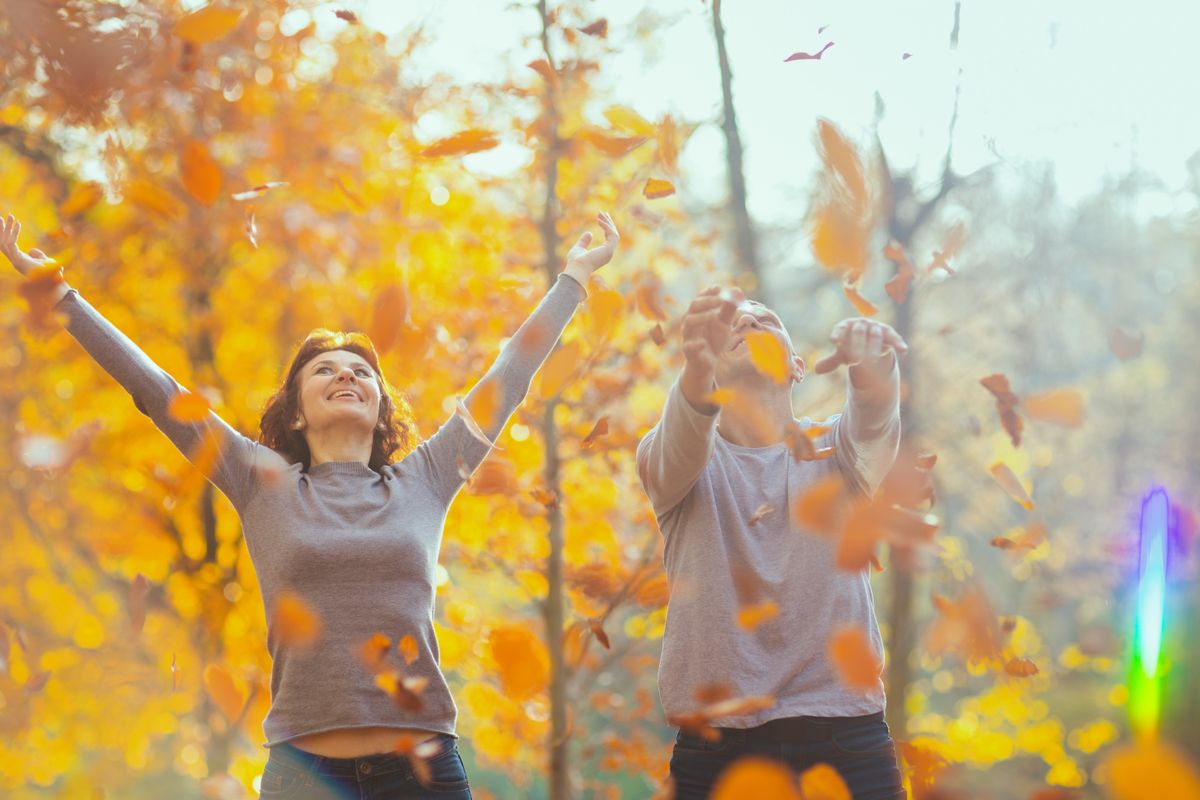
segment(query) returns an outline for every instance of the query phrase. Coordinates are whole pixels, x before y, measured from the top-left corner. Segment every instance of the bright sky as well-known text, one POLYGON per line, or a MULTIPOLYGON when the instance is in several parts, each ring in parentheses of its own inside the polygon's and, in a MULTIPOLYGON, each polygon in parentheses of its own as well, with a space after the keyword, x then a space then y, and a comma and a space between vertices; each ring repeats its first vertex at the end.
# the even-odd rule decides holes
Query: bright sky
MULTIPOLYGON (((1071 200, 1098 189, 1105 174, 1123 173, 1132 162, 1162 177, 1170 191, 1184 185, 1186 159, 1200 148, 1200 116, 1188 78, 1200 74, 1200 50, 1193 41, 1200 24, 1200 5, 1167 0, 1098 4, 1090 0, 964 0, 958 52, 948 49, 954 0, 731 0, 724 8, 737 114, 747 152, 746 168, 752 214, 763 222, 795 220, 805 205, 808 185, 817 165, 813 143, 816 118, 827 117, 860 143, 869 139, 877 89, 887 106, 882 138, 895 165, 920 164, 919 179, 930 182, 938 176, 959 70, 963 86, 953 163, 962 173, 1002 159, 1015 166, 1028 161, 1053 161, 1061 192, 1071 200), (816 52, 829 40, 835 43, 821 61, 783 62, 794 51, 816 52)), ((639 22, 655 15, 670 20, 644 48, 632 44, 605 62, 613 101, 630 105, 652 120, 668 111, 685 120, 713 120, 696 132, 681 156, 688 183, 680 190, 713 201, 724 196, 724 142, 719 130, 720 86, 707 2, 693 0, 606 0, 585 5, 610 21, 610 42, 621 43, 639 22)), ((418 76, 444 72, 464 81, 492 81, 504 68, 516 73, 536 55, 519 43, 537 30, 536 12, 499 0, 351 0, 341 7, 356 9, 366 24, 389 33, 424 23, 432 41, 405 70, 418 76)), ((514 148, 471 157, 473 170, 506 171, 521 154, 514 148)), ((1158 212, 1191 208, 1195 200, 1160 195, 1158 212)), ((332 17, 332 7, 315 12, 320 24, 332 17)))

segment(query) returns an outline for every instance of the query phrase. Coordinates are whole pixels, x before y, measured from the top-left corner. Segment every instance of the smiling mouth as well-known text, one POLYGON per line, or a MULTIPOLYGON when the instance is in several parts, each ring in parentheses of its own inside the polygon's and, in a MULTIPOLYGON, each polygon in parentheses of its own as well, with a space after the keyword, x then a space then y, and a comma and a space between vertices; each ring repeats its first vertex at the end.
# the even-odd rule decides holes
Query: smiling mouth
POLYGON ((362 400, 355 392, 348 390, 340 390, 329 397, 330 400, 336 400, 349 398, 358 401, 362 400))

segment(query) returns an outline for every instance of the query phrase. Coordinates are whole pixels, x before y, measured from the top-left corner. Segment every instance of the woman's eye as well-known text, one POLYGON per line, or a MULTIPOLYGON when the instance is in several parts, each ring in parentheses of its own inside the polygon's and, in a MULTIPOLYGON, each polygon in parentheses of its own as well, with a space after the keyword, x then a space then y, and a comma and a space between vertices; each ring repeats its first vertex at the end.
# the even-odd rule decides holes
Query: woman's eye
POLYGON ((360 369, 356 371, 357 375, 365 378, 370 377, 370 373, 366 370, 360 369))

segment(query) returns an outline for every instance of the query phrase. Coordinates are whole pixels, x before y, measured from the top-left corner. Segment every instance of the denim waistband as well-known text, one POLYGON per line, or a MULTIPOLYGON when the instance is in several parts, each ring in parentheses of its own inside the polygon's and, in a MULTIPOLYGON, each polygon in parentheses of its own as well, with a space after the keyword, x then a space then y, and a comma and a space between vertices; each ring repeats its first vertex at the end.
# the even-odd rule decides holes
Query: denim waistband
MULTIPOLYGON (((269 759, 296 766, 312 774, 345 777, 351 777, 368 774, 377 775, 390 774, 396 772, 411 772, 411 766, 407 757, 397 753, 380 753, 352 758, 340 758, 318 755, 301 749, 285 741, 269 748, 269 759)), ((444 754, 455 746, 456 737, 449 734, 438 734, 431 738, 439 743, 439 749, 428 758, 435 758, 444 754)))
POLYGON ((741 742, 756 742, 775 743, 824 741, 829 739, 835 731, 850 729, 865 725, 885 722, 883 712, 876 712, 868 715, 849 717, 822 717, 804 716, 775 719, 758 726, 750 728, 717 728, 722 742, 732 743, 741 742))

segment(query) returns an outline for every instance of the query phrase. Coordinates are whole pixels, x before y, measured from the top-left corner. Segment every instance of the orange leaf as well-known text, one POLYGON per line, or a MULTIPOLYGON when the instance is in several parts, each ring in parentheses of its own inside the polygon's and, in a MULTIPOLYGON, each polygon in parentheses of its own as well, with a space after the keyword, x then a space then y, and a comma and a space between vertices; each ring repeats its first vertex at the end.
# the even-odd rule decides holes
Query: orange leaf
POLYGON ((1017 677, 1028 677, 1038 674, 1039 670, 1035 663, 1030 659, 1022 657, 1015 657, 1008 660, 1004 667, 1007 674, 1017 677))
POLYGON ((1014 447, 1019 446, 1024 423, 1015 411, 1016 405, 1020 402, 1016 395, 1011 391, 1008 380, 1003 374, 996 373, 982 378, 979 382, 995 396, 1002 424, 1009 435, 1014 447))
POLYGON ((768 600, 760 603, 744 606, 738 610, 736 617, 738 625, 745 630, 752 630, 768 620, 778 616, 779 610, 777 603, 768 600))
POLYGON ((791 359, 786 345, 772 333, 765 331, 752 331, 745 336, 745 341, 751 362, 758 371, 775 382, 781 384, 787 382, 791 372, 791 359))
POLYGON ((1059 389, 1024 397, 1020 404, 1031 418, 1069 427, 1079 427, 1083 422, 1083 399, 1078 391, 1071 389, 1059 389))
POLYGON ((601 416, 581 444, 582 449, 590 449, 598 438, 609 433, 608 416, 601 416))
POLYGON ((821 50, 815 53, 800 52, 796 52, 783 59, 785 63, 794 61, 811 60, 820 60, 824 53, 835 44, 831 41, 823 46, 821 50))
MULTIPOLYGON (((460 398, 456 400, 455 414, 463 421, 469 432, 475 439, 493 449, 498 450, 503 449, 494 443, 474 417, 460 398)), ((473 401, 477 400, 481 410, 488 411, 487 391, 491 391, 485 385, 473 401)), ((492 409, 494 414, 494 403, 492 409)))
POLYGON ((181 178, 185 188, 192 197, 204 205, 211 205, 219 196, 222 183, 222 175, 219 164, 211 155, 205 145, 199 141, 191 140, 185 145, 180 159, 181 178))
POLYGON ((402 327, 410 324, 409 313, 409 301, 406 287, 401 281, 385 285, 375 296, 368 334, 380 354, 387 352, 396 344, 402 327))
POLYGON ((843 290, 845 295, 863 316, 874 316, 878 311, 878 307, 862 296, 859 292, 857 286, 849 282, 843 283, 843 290))
POLYGON ((658 127, 658 156, 664 167, 671 173, 676 170, 678 156, 678 147, 676 127, 672 115, 665 115, 658 127))
POLYGON ((933 604, 939 616, 930 626, 927 635, 927 645, 931 655, 940 655, 946 652, 955 652, 964 660, 977 659, 998 660, 1001 654, 1002 638, 999 622, 982 590, 974 586, 965 592, 957 602, 938 595, 933 596, 933 604))
POLYGON ((540 397, 544 400, 548 400, 558 395, 580 366, 582 355, 582 348, 578 341, 572 341, 559 347, 547 358, 540 371, 540 397))
POLYGON ((377 673, 387 667, 386 657, 391 647, 391 640, 385 635, 377 631, 362 646, 360 650, 360 657, 370 670, 377 673))
POLYGON ((1119 360, 1129 360, 1140 355, 1144 347, 1144 334, 1139 330, 1127 327, 1117 327, 1110 333, 1109 347, 1119 360))
POLYGON ((511 462, 506 459, 493 455, 481 463, 471 480, 470 489, 473 494, 480 495, 494 494, 501 495, 509 495, 514 493, 517 487, 515 470, 511 462))
POLYGON ((749 756, 736 761, 720 774, 710 796, 710 800, 744 800, 754 798, 777 800, 803 800, 791 770, 779 762, 759 756, 749 756))
POLYGON ((174 195, 157 185, 145 180, 135 180, 125 185, 123 189, 124 197, 144 209, 159 215, 166 219, 174 219, 182 215, 184 209, 183 205, 174 195))
POLYGON ((323 628, 322 621, 311 606, 295 593, 283 590, 276 598, 273 604, 273 624, 281 643, 291 647, 302 649, 313 647, 319 639, 323 628))
POLYGON ((338 9, 333 12, 336 17, 351 24, 358 24, 359 20, 355 13, 351 11, 342 9, 338 9))
POLYGON ((468 129, 455 134, 433 142, 421 151, 420 155, 426 157, 434 157, 462 155, 489 150, 499 145, 499 139, 493 132, 482 129, 468 129))
POLYGON ((246 9, 228 9, 212 4, 179 19, 174 26, 174 33, 181 38, 193 44, 199 45, 219 40, 230 33, 237 25, 246 13, 246 9))
POLYGON ((657 323, 651 330, 649 335, 652 341, 657 345, 661 347, 666 345, 667 341, 661 323, 657 323))
POLYGON ((642 136, 630 137, 621 137, 612 135, 593 129, 586 129, 579 134, 585 140, 602 152, 610 156, 623 156, 647 141, 646 137, 642 136))
POLYGON ((669 181, 653 178, 649 178, 646 183, 643 189, 643 196, 649 199, 656 199, 669 196, 675 193, 675 186, 669 181))
POLYGON ((232 194, 231 199, 238 201, 243 201, 256 198, 275 188, 290 185, 285 181, 274 181, 261 184, 250 189, 232 194))
POLYGON ((545 690, 549 675, 549 660, 543 643, 525 627, 518 625, 510 625, 493 629, 488 640, 490 653, 497 666, 502 687, 510 699, 519 702, 530 698, 545 690))
POLYGON ((818 763, 804 771, 800 777, 801 794, 805 800, 852 800, 852 795, 845 781, 833 766, 827 763, 818 763))
POLYGON ((748 521, 748 525, 752 527, 764 518, 775 511, 774 506, 764 503, 755 510, 748 521))
POLYGON ((600 18, 578 30, 582 33, 601 38, 606 38, 608 31, 608 22, 606 18, 600 18))
POLYGON ((65 316, 55 312, 60 287, 64 282, 59 263, 49 262, 32 269, 22 278, 17 291, 25 300, 29 307, 29 325, 34 332, 49 333, 58 329, 65 320, 65 316))
POLYGON ((600 644, 607 650, 612 649, 608 635, 603 629, 601 621, 593 618, 588 620, 589 628, 600 644))
POLYGON ((926 272, 940 268, 954 275, 954 271, 948 264, 950 258, 956 255, 962 244, 965 236, 965 226, 961 223, 957 223, 948 234, 940 250, 934 251, 933 258, 926 272))
POLYGON ((209 401, 201 394, 189 392, 181 392, 172 398, 168 407, 168 414, 177 421, 185 423, 193 423, 205 420, 211 408, 209 401))
POLYGON ((62 216, 67 217, 82 213, 96 204, 103 196, 103 190, 98 184, 90 182, 77 184, 59 208, 59 212, 62 216))
POLYGON ((851 196, 857 207, 865 209, 867 198, 866 180, 864 174, 862 161, 856 149, 841 133, 834 124, 825 119, 818 119, 818 134, 822 159, 833 172, 851 196))
POLYGON ((830 637, 828 644, 830 658, 844 684, 853 689, 870 692, 878 687, 880 673, 882 666, 872 649, 864 631, 858 627, 842 627, 830 637))
POLYGON ((535 71, 551 84, 557 84, 558 80, 558 75, 548 61, 544 59, 537 59, 528 63, 527 67, 535 71))
POLYGON ((203 680, 206 691, 227 719, 232 722, 239 719, 244 703, 244 698, 236 686, 234 680, 224 668, 217 664, 210 664, 204 669, 203 680))
POLYGON ((1200 773, 1184 754, 1168 744, 1148 739, 1111 752, 1103 764, 1107 767, 1109 792, 1115 800, 1166 800, 1170 798, 1200 798, 1200 773))
POLYGON ((831 474, 814 483, 798 497, 793 506, 793 518, 798 525, 814 533, 833 534, 838 532, 847 512, 845 501, 846 489, 843 479, 838 474, 831 474))
POLYGON ((417 643, 415 639, 411 634, 406 634, 400 641, 397 646, 400 653, 403 658, 406 665, 410 665, 418 658, 419 652, 417 643))
POLYGON ((148 580, 139 572, 131 583, 129 594, 129 603, 132 629, 136 632, 140 632, 143 628, 145 617, 145 603, 149 588, 148 580))
POLYGON ((659 296, 662 286, 661 282, 656 276, 652 276, 639 283, 636 292, 636 304, 639 311, 649 319, 661 322, 667 320, 667 314, 662 306, 659 296))
POLYGON ((990 467, 989 472, 997 482, 1019 504, 1026 509, 1031 511, 1034 507, 1034 503, 1018 478, 1007 465, 1002 462, 996 462, 990 467))

